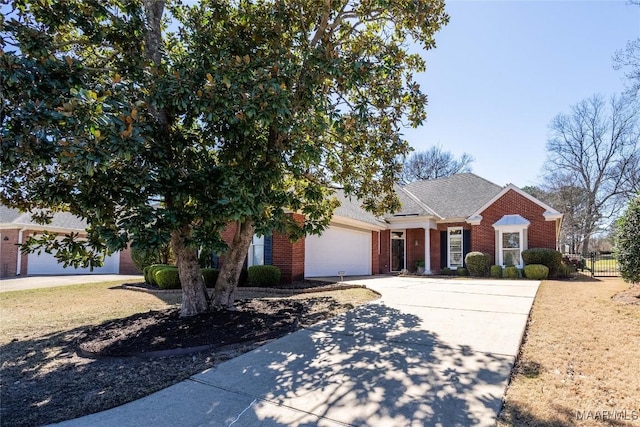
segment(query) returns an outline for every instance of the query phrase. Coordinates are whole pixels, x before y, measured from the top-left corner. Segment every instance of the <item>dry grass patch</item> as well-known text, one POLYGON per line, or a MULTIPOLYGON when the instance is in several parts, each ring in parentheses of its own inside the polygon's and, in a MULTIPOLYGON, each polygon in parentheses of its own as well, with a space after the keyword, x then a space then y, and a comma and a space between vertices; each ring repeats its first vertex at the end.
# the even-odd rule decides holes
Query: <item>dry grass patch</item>
MULTIPOLYGON (((170 357, 154 359, 120 358, 86 359, 77 355, 77 339, 89 326, 151 310, 161 310, 180 304, 180 293, 154 294, 125 290, 120 287, 121 281, 43 289, 0 293, 0 367, 2 374, 2 383, 0 387, 0 424, 15 426, 41 425, 60 421, 111 408, 152 393, 259 346, 266 342, 246 342, 216 351, 205 351, 181 357, 170 357)), ((379 295, 367 289, 347 289, 349 290, 302 294, 280 299, 308 299, 308 315, 302 319, 305 324, 338 314, 360 304, 376 299, 379 295), (326 298, 317 297, 330 297, 336 304, 327 303, 326 298)), ((264 296, 240 289, 237 298, 250 298, 264 296)))
POLYGON ((630 287, 620 279, 615 278, 602 280, 544 281, 541 285, 534 304, 524 344, 505 398, 505 403, 498 426, 582 426, 595 425, 640 426, 640 358, 640 306, 622 304, 613 300, 613 296, 630 287))

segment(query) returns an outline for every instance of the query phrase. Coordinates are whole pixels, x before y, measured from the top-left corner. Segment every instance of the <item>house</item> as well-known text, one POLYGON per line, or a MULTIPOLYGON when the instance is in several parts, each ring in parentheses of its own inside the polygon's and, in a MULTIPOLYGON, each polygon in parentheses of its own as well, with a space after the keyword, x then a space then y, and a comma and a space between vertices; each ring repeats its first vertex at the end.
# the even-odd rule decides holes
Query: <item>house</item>
MULTIPOLYGON (((523 266, 521 252, 529 247, 557 249, 559 232, 563 214, 511 184, 501 187, 474 174, 466 173, 436 180, 420 181, 395 188, 402 207, 398 212, 379 218, 363 210, 357 201, 337 194, 341 206, 337 208, 329 226, 320 236, 310 235, 291 244, 285 236, 277 235, 263 237, 255 236, 248 256, 248 265, 271 264, 280 267, 283 281, 289 282, 308 277, 335 276, 342 272, 346 275, 367 275, 416 270, 416 261, 424 260, 426 274, 439 273, 442 268, 447 267, 454 270, 464 265, 464 256, 471 251, 490 253, 493 264, 523 266)), ((291 214, 301 220, 300 214, 291 214)))
POLYGON ((63 267, 54 256, 43 251, 39 253, 21 254, 17 245, 26 241, 27 237, 46 230, 50 232, 57 232, 61 235, 72 232, 83 234, 87 226, 85 221, 69 213, 59 212, 54 215, 51 223, 46 225, 39 224, 33 220, 30 214, 0 204, 0 278, 30 275, 97 274, 139 274, 140 272, 132 261, 129 249, 114 254, 106 258, 102 267, 96 267, 92 271, 88 268, 63 267))
MULTIPOLYGON (((401 210, 380 218, 363 210, 357 200, 348 198, 339 192, 336 196, 341 204, 336 210, 328 228, 319 236, 311 235, 292 243, 287 236, 276 233, 268 236, 254 236, 247 257, 247 265, 273 264, 280 268, 283 283, 310 277, 335 276, 342 272, 345 276, 381 274, 405 270, 416 271, 416 261, 424 260, 426 274, 439 272, 444 266, 454 270, 464 265, 464 256, 471 251, 490 253, 493 264, 522 266, 521 251, 532 247, 556 249, 562 214, 513 185, 499 186, 471 173, 464 173, 442 179, 416 182, 403 186, 396 186, 396 191, 401 203, 401 210)), ((23 241, 25 235, 44 228, 33 224, 28 215, 0 207, 1 256, 0 266, 3 277, 19 274, 58 274, 63 270, 72 274, 80 272, 73 269, 64 269, 48 254, 18 256, 15 244, 23 241)), ((80 231, 84 229, 81 221, 67 214, 57 214, 52 225, 46 227, 51 231, 80 231)), ((127 250, 109 260, 101 272, 130 272, 132 265, 127 250)), ((230 225, 222 234, 229 243, 235 232, 234 225, 230 225)), ((304 219, 301 214, 291 213, 299 222, 304 219)))

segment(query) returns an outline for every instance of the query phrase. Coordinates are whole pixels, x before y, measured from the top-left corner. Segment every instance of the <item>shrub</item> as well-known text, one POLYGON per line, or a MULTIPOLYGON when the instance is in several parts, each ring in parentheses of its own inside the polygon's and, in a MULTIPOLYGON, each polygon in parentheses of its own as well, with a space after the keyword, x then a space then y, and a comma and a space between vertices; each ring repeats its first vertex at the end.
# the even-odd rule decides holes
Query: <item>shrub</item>
POLYGON ((614 248, 619 265, 622 279, 628 282, 635 283, 640 282, 640 240, 638 237, 640 233, 640 191, 630 202, 622 217, 617 221, 614 238, 615 243, 614 248))
POLYGON ((497 265, 492 265, 490 269, 490 276, 494 278, 502 278, 503 270, 501 266, 497 265))
POLYGON ((450 276, 456 272, 447 267, 445 267, 441 269, 441 275, 450 276))
POLYGON ((565 279, 573 277, 573 276, 577 270, 576 269, 572 264, 568 264, 562 263, 556 275, 556 277, 560 278, 565 279))
POLYGON ((270 265, 255 265, 257 266, 252 266, 247 269, 248 277, 248 281, 250 285, 255 286, 264 286, 269 287, 278 285, 280 282, 280 270, 278 267, 270 265))
POLYGON ((166 264, 154 264, 146 268, 145 279, 146 282, 152 285, 158 286, 157 282, 155 280, 155 275, 158 271, 163 269, 166 268, 175 268, 177 267, 166 264))
POLYGON ((511 279, 515 279, 519 278, 519 271, 517 267, 513 266, 508 266, 504 268, 503 277, 506 278, 511 279))
POLYGON ((155 274, 155 280, 157 284, 160 289, 180 289, 181 286, 178 269, 176 268, 165 267, 165 268, 158 270, 155 274))
POLYGON ((201 270, 204 281, 204 282, 207 288, 211 288, 215 287, 219 271, 213 268, 204 268, 201 270))
POLYGON ((562 254, 559 252, 552 249, 544 248, 533 248, 522 251, 522 259, 526 265, 535 264, 541 264, 547 266, 549 270, 549 277, 554 277, 556 274, 562 262, 562 254))
POLYGON ((157 252, 150 250, 134 247, 132 247, 130 251, 131 259, 138 269, 144 272, 145 268, 150 266, 159 262, 159 258, 157 252))
POLYGON ((469 274, 469 272, 467 268, 463 267, 458 267, 456 271, 456 275, 459 276, 468 276, 469 274))
POLYGON ((542 280, 547 278, 549 273, 549 269, 547 266, 540 264, 529 264, 524 267, 524 274, 527 278, 535 280, 542 280))
POLYGON ((489 269, 490 265, 490 255, 480 252, 469 252, 465 257, 465 263, 470 275, 474 277, 484 277, 487 273, 489 269))

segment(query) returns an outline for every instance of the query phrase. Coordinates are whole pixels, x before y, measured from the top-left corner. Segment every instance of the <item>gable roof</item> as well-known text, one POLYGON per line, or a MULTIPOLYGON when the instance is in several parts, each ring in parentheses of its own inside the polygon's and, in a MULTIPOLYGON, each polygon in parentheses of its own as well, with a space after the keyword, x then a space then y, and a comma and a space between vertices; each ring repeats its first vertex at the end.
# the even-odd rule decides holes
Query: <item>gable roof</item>
POLYGON ((15 228, 31 227, 41 229, 63 229, 80 231, 86 229, 88 225, 84 220, 68 212, 55 212, 53 216, 52 221, 48 224, 43 225, 34 221, 30 213, 21 211, 17 209, 9 207, 0 203, 0 225, 4 228, 15 226, 15 228))
POLYGON ((440 179, 413 182, 403 187, 426 205, 441 218, 466 218, 470 216, 490 200, 502 191, 502 187, 472 173, 463 173, 440 179))
POLYGON ((498 193, 481 206, 469 216, 479 217, 481 213, 506 193, 512 190, 524 197, 537 204, 544 209, 545 209, 544 216, 547 220, 561 219, 564 215, 560 212, 531 195, 512 184, 508 184, 498 193))
POLYGON ((341 204, 334 210, 334 215, 359 221, 378 226, 385 227, 385 222, 366 210, 362 208, 358 198, 346 196, 343 191, 338 190, 333 194, 341 204))

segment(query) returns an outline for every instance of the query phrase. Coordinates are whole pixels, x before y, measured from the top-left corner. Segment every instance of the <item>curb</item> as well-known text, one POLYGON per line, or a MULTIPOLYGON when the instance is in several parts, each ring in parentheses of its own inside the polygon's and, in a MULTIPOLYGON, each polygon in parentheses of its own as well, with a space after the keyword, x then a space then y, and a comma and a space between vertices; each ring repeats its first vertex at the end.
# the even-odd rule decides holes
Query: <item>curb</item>
MULTIPOLYGON (((290 295, 325 292, 350 289, 362 288, 366 288, 366 285, 356 284, 335 284, 337 285, 324 286, 311 288, 293 289, 268 288, 262 287, 238 287, 236 291, 247 291, 269 293, 280 295, 290 295)), ((175 294, 183 292, 179 289, 164 290, 160 289, 157 290, 144 288, 128 284, 123 284, 122 289, 153 294, 175 294)), ((208 291, 212 291, 214 289, 208 288, 208 291)))

